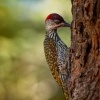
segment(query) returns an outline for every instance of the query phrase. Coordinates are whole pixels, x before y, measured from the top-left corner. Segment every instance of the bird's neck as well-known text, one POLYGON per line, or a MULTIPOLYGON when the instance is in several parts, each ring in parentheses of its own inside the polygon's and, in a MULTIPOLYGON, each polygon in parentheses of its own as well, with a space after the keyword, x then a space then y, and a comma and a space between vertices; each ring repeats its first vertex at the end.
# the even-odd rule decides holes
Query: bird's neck
POLYGON ((57 41, 60 39, 60 38, 57 33, 57 30, 50 30, 46 31, 46 36, 47 38, 51 38, 57 41))

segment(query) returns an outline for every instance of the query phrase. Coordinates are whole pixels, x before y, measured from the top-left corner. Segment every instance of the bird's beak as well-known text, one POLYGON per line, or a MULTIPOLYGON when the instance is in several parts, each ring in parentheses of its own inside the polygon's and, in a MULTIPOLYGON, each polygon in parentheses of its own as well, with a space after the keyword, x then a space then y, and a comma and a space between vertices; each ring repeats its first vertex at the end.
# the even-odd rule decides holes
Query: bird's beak
MULTIPOLYGON (((53 28, 58 29, 56 28, 65 27, 70 27, 72 26, 68 23, 66 23, 65 21, 57 25, 53 26, 53 28)), ((51 26, 51 28, 52 28, 52 27, 51 26)))
POLYGON ((64 22, 62 25, 64 26, 62 27, 70 27, 72 26, 68 23, 64 22))

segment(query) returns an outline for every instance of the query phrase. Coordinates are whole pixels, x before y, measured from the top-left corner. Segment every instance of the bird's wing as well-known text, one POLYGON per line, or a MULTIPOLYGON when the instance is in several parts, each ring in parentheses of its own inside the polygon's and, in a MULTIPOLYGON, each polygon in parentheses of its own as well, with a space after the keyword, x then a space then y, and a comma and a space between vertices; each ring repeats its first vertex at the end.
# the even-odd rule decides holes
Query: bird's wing
POLYGON ((44 50, 46 59, 49 66, 51 70, 53 76, 59 85, 61 85, 61 81, 59 77, 59 70, 58 66, 57 57, 58 56, 57 53, 56 48, 56 44, 54 40, 50 38, 48 38, 44 40, 44 50))

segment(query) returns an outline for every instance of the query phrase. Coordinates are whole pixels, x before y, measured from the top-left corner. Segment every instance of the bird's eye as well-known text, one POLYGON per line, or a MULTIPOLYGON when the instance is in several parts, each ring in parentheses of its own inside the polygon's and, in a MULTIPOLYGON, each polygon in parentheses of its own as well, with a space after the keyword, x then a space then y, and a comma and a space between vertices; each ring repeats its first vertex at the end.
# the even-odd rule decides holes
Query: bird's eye
POLYGON ((58 24, 61 22, 58 20, 54 20, 55 23, 58 24))

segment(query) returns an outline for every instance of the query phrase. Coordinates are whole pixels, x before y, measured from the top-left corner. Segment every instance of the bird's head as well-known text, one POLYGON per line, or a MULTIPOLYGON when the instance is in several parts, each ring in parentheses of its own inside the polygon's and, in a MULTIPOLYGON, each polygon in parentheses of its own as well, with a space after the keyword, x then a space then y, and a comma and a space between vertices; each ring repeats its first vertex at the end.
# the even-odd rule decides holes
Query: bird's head
POLYGON ((70 27, 70 23, 69 25, 68 23, 64 21, 63 17, 58 14, 54 13, 50 14, 49 14, 45 20, 46 28, 46 30, 55 30, 61 27, 70 27))

